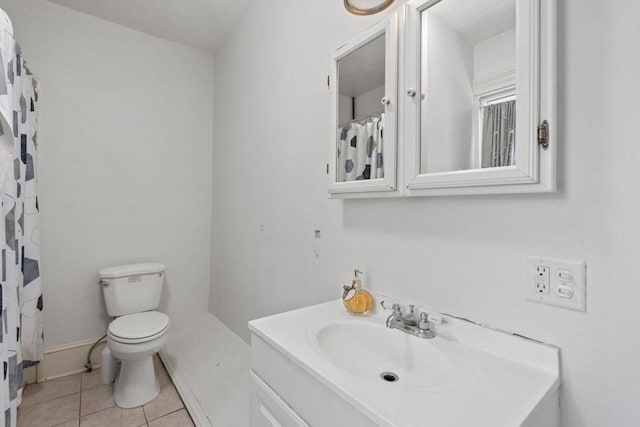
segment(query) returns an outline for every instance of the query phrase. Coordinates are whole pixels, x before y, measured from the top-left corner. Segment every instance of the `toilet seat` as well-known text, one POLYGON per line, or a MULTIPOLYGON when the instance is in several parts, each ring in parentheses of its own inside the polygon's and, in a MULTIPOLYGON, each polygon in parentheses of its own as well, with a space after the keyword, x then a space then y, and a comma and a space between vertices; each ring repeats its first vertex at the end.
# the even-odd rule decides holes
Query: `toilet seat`
POLYGON ((136 313, 123 316, 117 318, 109 324, 108 331, 108 338, 121 343, 130 344, 142 343, 151 341, 163 335, 168 331, 169 325, 169 319, 167 315, 163 313, 155 311, 146 311, 148 312, 136 313))

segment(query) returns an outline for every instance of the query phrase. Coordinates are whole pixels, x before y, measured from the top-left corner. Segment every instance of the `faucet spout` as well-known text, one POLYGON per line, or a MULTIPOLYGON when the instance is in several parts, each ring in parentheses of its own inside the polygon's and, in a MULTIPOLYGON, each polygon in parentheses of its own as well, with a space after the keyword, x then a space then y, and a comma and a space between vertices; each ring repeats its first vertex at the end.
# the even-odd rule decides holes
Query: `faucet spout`
POLYGON ((418 317, 415 313, 413 304, 410 307, 410 311, 406 316, 402 314, 401 306, 397 304, 393 304, 393 313, 386 318, 386 328, 396 329, 417 337, 430 339, 435 337, 434 331, 430 329, 427 313, 421 313, 418 317))
POLYGON ((417 318, 415 311, 415 305, 409 305, 409 313, 405 316, 401 315, 402 320, 406 326, 417 326, 418 323, 417 318))

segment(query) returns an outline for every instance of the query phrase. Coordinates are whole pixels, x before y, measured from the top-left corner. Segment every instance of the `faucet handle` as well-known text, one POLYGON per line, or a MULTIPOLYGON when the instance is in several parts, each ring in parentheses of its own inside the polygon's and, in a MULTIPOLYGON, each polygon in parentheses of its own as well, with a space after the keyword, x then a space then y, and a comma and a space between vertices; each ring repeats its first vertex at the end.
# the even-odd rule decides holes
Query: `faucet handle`
POLYGON ((423 325, 427 327, 431 324, 439 325, 442 326, 448 323, 446 318, 440 315, 436 315, 425 313, 427 312, 421 312, 419 318, 419 327, 423 328, 423 325))
POLYGON ((428 318, 429 322, 430 322, 437 325, 445 325, 448 323, 447 319, 443 316, 442 315, 438 315, 428 314, 428 318))
POLYGON ((429 317, 428 313, 424 312, 421 312, 419 316, 418 327, 421 329, 430 329, 429 321, 429 317))
POLYGON ((382 300, 381 300, 379 304, 385 310, 392 310, 396 313, 400 313, 401 312, 401 308, 400 304, 396 303, 392 303, 390 308, 388 305, 388 301, 382 300))

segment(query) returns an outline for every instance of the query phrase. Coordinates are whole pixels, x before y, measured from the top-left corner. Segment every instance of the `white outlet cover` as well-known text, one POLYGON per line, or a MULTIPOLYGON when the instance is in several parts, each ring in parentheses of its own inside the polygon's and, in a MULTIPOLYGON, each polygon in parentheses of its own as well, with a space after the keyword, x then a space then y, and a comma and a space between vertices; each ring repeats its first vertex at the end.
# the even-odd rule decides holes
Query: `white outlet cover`
POLYGON ((527 300, 536 302, 570 309, 580 311, 586 311, 586 264, 584 260, 566 260, 553 258, 533 256, 526 257, 525 280, 525 295, 527 300), (550 284, 550 289, 549 293, 541 293, 537 292, 535 284, 535 272, 537 266, 544 266, 549 268, 550 272, 549 278, 550 284))

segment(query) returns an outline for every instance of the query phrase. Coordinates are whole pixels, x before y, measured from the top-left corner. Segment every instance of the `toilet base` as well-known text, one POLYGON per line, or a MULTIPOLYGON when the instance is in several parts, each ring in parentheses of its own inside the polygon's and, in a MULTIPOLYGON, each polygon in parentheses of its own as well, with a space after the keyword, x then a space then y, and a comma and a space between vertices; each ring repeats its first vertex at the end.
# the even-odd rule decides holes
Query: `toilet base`
POLYGON ((115 383, 114 390, 114 398, 115 402, 119 407, 126 408, 130 408, 140 406, 149 402, 157 397, 160 391, 160 387, 154 371, 153 357, 149 356, 140 359, 122 360, 120 371, 115 383))

